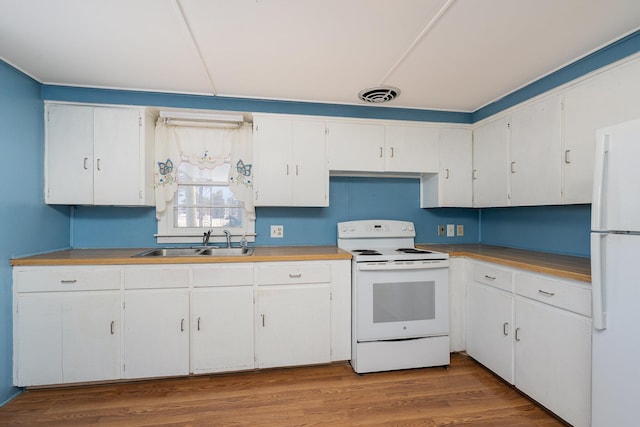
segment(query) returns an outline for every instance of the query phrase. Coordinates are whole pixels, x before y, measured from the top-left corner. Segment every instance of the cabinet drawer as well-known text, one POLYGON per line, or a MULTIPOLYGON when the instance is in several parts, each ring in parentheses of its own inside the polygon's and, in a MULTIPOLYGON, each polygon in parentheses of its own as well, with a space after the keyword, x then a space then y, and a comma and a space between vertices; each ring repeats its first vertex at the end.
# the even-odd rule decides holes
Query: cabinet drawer
POLYGON ((189 287, 189 268, 169 268, 153 266, 151 267, 126 269, 124 272, 124 289, 180 288, 189 287))
POLYGON ((257 281, 257 285, 292 284, 319 283, 327 283, 331 282, 331 266, 327 264, 293 263, 281 264, 268 264, 256 265, 257 281))
POLYGON ((99 290, 119 290, 121 285, 120 269, 101 269, 97 268, 87 269, 72 269, 37 270, 35 271, 20 271, 16 273, 16 280, 17 292, 39 292, 62 291, 99 290))
POLYGON ((564 309, 587 316, 591 317, 591 290, 565 282, 561 282, 542 277, 525 274, 517 274, 515 280, 516 290, 516 294, 526 297, 560 308, 564 309))
POLYGON ((196 287, 233 286, 253 285, 253 264, 234 264, 232 265, 218 265, 193 267, 193 285, 196 287))
POLYGON ((485 284, 504 290, 511 292, 513 290, 512 277, 513 275, 511 271, 505 270, 485 264, 473 263, 473 280, 479 283, 485 284))

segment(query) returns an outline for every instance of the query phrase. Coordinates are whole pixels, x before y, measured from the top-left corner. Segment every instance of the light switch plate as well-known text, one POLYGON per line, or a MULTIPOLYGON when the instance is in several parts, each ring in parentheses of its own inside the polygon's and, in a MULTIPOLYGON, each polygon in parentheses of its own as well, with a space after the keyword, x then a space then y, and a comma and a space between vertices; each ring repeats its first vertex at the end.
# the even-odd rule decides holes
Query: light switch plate
POLYGON ((438 236, 444 236, 445 234, 445 226, 442 224, 440 224, 436 227, 438 227, 438 236))
POLYGON ((460 224, 459 223, 456 227, 456 236, 463 236, 464 234, 464 225, 460 224))

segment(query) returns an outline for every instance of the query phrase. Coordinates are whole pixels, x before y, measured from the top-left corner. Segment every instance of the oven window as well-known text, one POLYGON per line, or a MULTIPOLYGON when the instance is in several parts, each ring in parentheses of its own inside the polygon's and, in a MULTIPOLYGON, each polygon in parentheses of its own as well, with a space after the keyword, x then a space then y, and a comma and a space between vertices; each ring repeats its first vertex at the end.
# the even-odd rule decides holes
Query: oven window
POLYGON ((373 283, 373 323, 383 323, 404 321, 435 320, 435 281, 422 281, 414 282, 373 283))

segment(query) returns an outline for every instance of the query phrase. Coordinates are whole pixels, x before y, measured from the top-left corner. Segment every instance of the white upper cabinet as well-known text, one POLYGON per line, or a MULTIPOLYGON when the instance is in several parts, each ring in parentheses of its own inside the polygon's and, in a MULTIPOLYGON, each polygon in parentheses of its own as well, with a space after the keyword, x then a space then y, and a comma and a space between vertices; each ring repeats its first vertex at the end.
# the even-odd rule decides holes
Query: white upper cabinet
POLYGON ((406 126, 404 125, 387 125, 385 128, 385 148, 386 152, 385 161, 385 171, 396 172, 437 172, 439 167, 439 151, 440 129, 436 127, 406 126))
POLYGON ((54 104, 46 104, 45 147, 45 201, 50 204, 111 205, 154 205, 152 156, 153 140, 153 116, 143 108, 98 107, 83 105, 54 104))
POLYGON ((440 130, 439 170, 438 174, 424 174, 421 178, 421 207, 425 208, 438 207, 472 207, 472 132, 470 128, 444 128, 440 130))
POLYGON ((339 122, 328 121, 327 125, 328 133, 328 157, 330 170, 347 171, 379 172, 384 171, 385 163, 385 129, 383 124, 363 123, 339 122))
POLYGON ((564 142, 563 147, 564 203, 591 203, 596 129, 608 126, 640 117, 640 59, 635 59, 586 80, 564 91, 564 142))
POLYGON ((255 183, 254 200, 256 206, 329 206, 329 178, 326 158, 325 125, 324 120, 254 115, 254 149, 255 183))
POLYGON ((511 205, 515 206, 530 205, 552 205, 561 203, 561 95, 558 93, 541 99, 513 112, 511 116, 511 161, 510 165, 511 205))
POLYGON ((510 124, 508 116, 503 116, 486 123, 476 128, 473 133, 473 207, 496 207, 509 205, 509 177, 510 173, 509 162, 509 152, 510 124))
POLYGON ((336 121, 327 121, 329 169, 335 171, 361 172, 434 173, 438 171, 439 128, 431 126, 358 122, 336 121))

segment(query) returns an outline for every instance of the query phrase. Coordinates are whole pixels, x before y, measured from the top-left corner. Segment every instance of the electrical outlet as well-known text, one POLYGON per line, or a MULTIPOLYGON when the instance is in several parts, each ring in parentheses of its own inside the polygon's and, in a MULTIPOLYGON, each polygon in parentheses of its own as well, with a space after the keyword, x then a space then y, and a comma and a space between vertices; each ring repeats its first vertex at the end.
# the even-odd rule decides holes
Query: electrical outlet
POLYGON ((272 238, 283 238, 283 225, 271 225, 270 232, 271 239, 272 238))
POLYGON ((454 230, 455 225, 453 224, 447 224, 447 228, 446 233, 447 237, 451 237, 455 236, 455 228, 454 230))
POLYGON ((460 224, 456 226, 456 235, 459 236, 464 236, 464 225, 460 224))
POLYGON ((445 234, 445 226, 441 224, 437 226, 438 228, 438 236, 444 236, 445 234))

